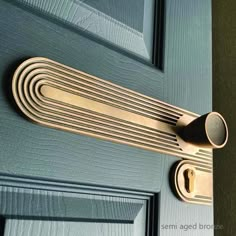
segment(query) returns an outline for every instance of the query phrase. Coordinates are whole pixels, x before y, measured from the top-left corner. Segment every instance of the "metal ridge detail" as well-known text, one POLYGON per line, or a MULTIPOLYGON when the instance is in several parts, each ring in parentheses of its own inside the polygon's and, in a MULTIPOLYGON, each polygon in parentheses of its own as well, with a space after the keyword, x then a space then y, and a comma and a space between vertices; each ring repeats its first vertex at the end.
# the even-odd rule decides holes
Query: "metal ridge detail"
POLYGON ((195 119, 200 116, 190 112, 114 84, 96 77, 45 58, 37 57, 24 61, 17 69, 13 77, 12 86, 13 95, 18 106, 25 115, 33 121, 46 126, 76 133, 104 139, 130 145, 141 148, 177 156, 181 158, 194 161, 210 169, 212 168, 212 150, 208 148, 200 148, 186 142, 180 137, 176 131, 180 127, 185 126, 195 119))

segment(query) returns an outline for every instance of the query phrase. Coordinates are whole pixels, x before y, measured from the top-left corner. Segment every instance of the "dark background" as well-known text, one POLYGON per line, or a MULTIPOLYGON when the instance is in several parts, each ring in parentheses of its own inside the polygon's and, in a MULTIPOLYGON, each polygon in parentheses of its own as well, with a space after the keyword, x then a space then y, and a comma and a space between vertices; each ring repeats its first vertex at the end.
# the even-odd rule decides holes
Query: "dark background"
POLYGON ((213 109, 221 113, 225 118, 228 124, 229 132, 229 141, 224 149, 215 151, 214 156, 214 197, 215 225, 223 225, 224 229, 215 231, 216 236, 223 235, 232 236, 236 235, 236 0, 212 0, 213 10, 213 109))

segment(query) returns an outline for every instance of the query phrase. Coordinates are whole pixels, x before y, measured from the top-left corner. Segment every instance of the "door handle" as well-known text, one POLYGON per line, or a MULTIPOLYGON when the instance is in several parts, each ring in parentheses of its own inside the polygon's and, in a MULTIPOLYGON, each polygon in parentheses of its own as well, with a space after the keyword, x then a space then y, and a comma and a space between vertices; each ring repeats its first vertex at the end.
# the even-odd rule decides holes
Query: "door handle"
MULTIPOLYGON (((36 57, 24 61, 16 70, 13 77, 12 86, 12 90, 14 98, 18 106, 25 115, 31 120, 35 122, 46 126, 76 133, 104 139, 154 151, 174 155, 182 159, 189 160, 203 167, 211 172, 212 166, 212 148, 221 148, 226 144, 228 137, 228 129, 225 120, 219 113, 213 112, 200 116, 196 114, 133 91, 64 65, 46 58, 36 57)), ((198 186, 197 183, 193 186, 198 186)))

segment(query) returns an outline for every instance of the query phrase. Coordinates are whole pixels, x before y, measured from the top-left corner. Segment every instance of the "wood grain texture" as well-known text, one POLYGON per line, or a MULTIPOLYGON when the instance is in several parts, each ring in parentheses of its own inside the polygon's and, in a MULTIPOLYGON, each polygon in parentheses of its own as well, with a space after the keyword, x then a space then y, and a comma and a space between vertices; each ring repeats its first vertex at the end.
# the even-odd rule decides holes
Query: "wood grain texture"
POLYGON ((3 186, 0 189, 0 215, 8 219, 4 224, 5 231, 5 235, 15 235, 15 233, 21 231, 21 235, 28 235, 29 231, 32 233, 29 235, 39 235, 41 231, 50 232, 49 236, 53 234, 59 235, 66 229, 71 230, 75 227, 77 231, 77 235, 96 235, 99 231, 101 235, 130 235, 144 236, 147 228, 153 227, 147 218, 150 210, 147 205, 149 199, 144 196, 133 195, 131 194, 121 197, 117 194, 109 195, 98 195, 96 191, 91 190, 90 193, 85 193, 63 192, 40 189, 3 186), (127 234, 122 230, 129 230, 127 234), (58 233, 58 226, 60 229, 58 233))
POLYGON ((138 235, 135 231, 134 225, 130 224, 99 223, 79 222, 50 221, 19 220, 7 220, 5 232, 4 236, 13 236, 17 235, 26 236, 34 235, 41 236, 92 236, 90 235, 97 236, 131 236, 135 235, 139 236, 143 236, 138 231, 138 235))
MULTIPOLYGON (((170 103, 195 112, 199 114, 203 114, 212 110, 212 80, 211 49, 212 45, 211 38, 211 1, 202 0, 198 1, 191 0, 185 1, 172 0, 166 2, 166 23, 165 58, 165 73, 164 84, 165 90, 164 99, 170 103)), ((213 230, 200 230, 198 226, 197 230, 185 231, 181 230, 179 226, 182 224, 213 224, 213 207, 205 206, 198 206, 184 203, 179 201, 172 193, 167 180, 168 174, 163 179, 163 183, 160 194, 160 225, 171 224, 177 225, 177 230, 160 230, 160 236, 167 236, 202 235, 209 236, 213 235, 213 230)), ((177 159, 169 157, 165 159, 165 164, 166 172, 177 159)))
POLYGON ((165 100, 174 105, 182 107, 188 110, 194 111, 198 114, 204 114, 212 110, 212 65, 211 14, 211 1, 199 0, 201 1, 191 1, 185 0, 183 1, 175 0, 173 1, 166 1, 166 30, 165 53, 165 100))
POLYGON ((131 197, 120 197, 113 195, 99 195, 92 191, 90 193, 84 193, 62 192, 46 190, 32 189, 27 189, 23 188, 2 186, 0 189, 0 214, 5 217, 9 218, 48 219, 74 221, 109 222, 120 223, 118 222, 131 223, 135 223, 137 217, 140 213, 142 219, 141 224, 145 226, 145 220, 147 211, 145 198, 143 199, 135 199, 135 196, 131 197))
MULTIPOLYGON (((4 186, 0 188, 0 199, 1 203, 0 208, 0 213, 2 216, 14 218, 50 219, 78 220, 84 221, 119 222, 134 223, 137 216, 141 213, 143 220, 145 220, 146 210, 146 204, 145 200, 140 199, 100 195, 80 193, 66 193, 47 190, 28 189, 13 187, 6 187, 4 186)), ((141 224, 145 225, 143 221, 141 224)))
POLYGON ((98 140, 91 138, 56 131, 34 125, 23 119, 17 114, 16 110, 10 103, 6 88, 10 85, 12 75, 18 60, 35 55, 46 56, 99 76, 135 90, 143 91, 147 94, 151 93, 161 97, 162 80, 160 74, 153 68, 148 67, 143 64, 88 40, 75 33, 25 11, 1 0, 1 29, 4 36, 0 38, 1 42, 1 69, 1 77, 3 85, 0 92, 0 100, 2 112, 0 116, 1 124, 0 134, 3 145, 1 149, 1 164, 0 168, 2 173, 30 176, 67 181, 136 189, 145 189, 149 191, 159 191, 161 182, 162 171, 161 167, 162 159, 154 153, 98 140), (145 86, 144 78, 154 83, 145 86), (9 20, 8 14, 13 15, 9 20))
POLYGON ((155 0, 110 1, 104 0, 95 1, 73 0, 62 0, 58 1, 52 0, 16 0, 21 4, 31 7, 40 12, 48 15, 53 18, 62 22, 78 30, 102 41, 106 44, 109 44, 122 50, 125 50, 142 58, 150 62, 152 61, 154 20, 154 8, 155 0))
MULTIPOLYGON (((0 64, 0 76, 2 85, 0 89, 0 135, 1 139, 0 160, 0 175, 27 177, 32 179, 49 180, 55 180, 62 183, 78 183, 101 186, 111 186, 115 188, 138 190, 150 192, 160 192, 161 197, 159 203, 160 209, 158 213, 160 216, 159 229, 161 236, 174 235, 189 235, 182 230, 170 231, 160 229, 161 224, 170 223, 213 223, 212 207, 190 205, 180 202, 169 190, 168 175, 171 164, 177 160, 176 158, 151 152, 77 135, 69 134, 33 125, 18 115, 11 101, 11 97, 8 89, 14 69, 24 59, 34 56, 44 56, 76 68, 144 94, 184 108, 200 114, 205 113, 211 109, 211 17, 209 0, 166 0, 165 59, 164 73, 133 58, 107 47, 99 41, 95 42, 81 35, 76 31, 64 25, 30 12, 4 1, 0 1, 0 23, 1 27, 0 46, 1 59, 0 64)), ((28 232, 34 227, 42 229, 39 222, 25 221, 27 231, 22 231, 23 224, 13 220, 6 223, 6 233, 13 229, 23 233, 28 232), (34 222, 36 226, 32 226, 34 222)), ((194 231, 191 235, 212 235, 212 231, 194 231)), ((53 227, 54 222, 46 222, 44 228, 53 227)))

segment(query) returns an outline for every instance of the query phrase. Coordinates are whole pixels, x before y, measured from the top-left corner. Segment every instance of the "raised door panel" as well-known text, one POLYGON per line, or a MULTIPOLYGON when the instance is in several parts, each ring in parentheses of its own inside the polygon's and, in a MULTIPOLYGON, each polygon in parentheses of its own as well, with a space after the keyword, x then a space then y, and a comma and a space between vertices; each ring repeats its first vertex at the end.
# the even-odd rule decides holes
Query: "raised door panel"
MULTIPOLYGON (((0 77, 1 81, 0 94, 0 134, 1 138, 0 161, 1 185, 19 189, 10 189, 8 198, 4 197, 7 191, 1 190, 4 201, 2 212, 4 219, 0 225, 5 225, 5 233, 12 229, 32 229, 39 234, 40 224, 57 231, 59 222, 64 222, 65 229, 71 228, 72 236, 78 225, 91 226, 77 217, 74 223, 66 213, 56 220, 50 215, 51 209, 43 215, 50 218, 42 220, 24 211, 6 213, 6 205, 13 209, 17 202, 27 200, 27 196, 11 198, 18 191, 23 188, 29 189, 28 201, 33 198, 44 199, 45 190, 49 191, 48 199, 53 199, 53 204, 57 202, 51 192, 55 190, 60 197, 67 192, 80 194, 87 188, 99 190, 98 195, 132 199, 143 199, 147 202, 146 217, 142 219, 142 225, 147 229, 146 234, 163 236, 172 235, 174 231, 162 229, 161 225, 172 224, 190 224, 198 222, 213 224, 213 208, 208 206, 200 206, 183 203, 174 196, 169 186, 169 172, 172 166, 179 158, 148 151, 133 147, 51 129, 33 124, 20 115, 12 99, 11 84, 13 72, 22 61, 30 57, 43 56, 141 93, 201 114, 208 112, 211 108, 211 24, 210 1, 206 0, 197 1, 193 0, 183 1, 177 0, 155 1, 155 14, 147 18, 149 23, 153 17, 153 31, 145 30, 140 28, 145 19, 145 5, 149 1, 127 1, 123 4, 115 3, 116 8, 109 6, 110 1, 99 1, 110 7, 100 6, 94 1, 6 1, 0 0, 0 23, 1 27, 0 44, 0 77), (91 21, 87 18, 78 22, 73 22, 70 14, 66 22, 63 11, 65 2, 75 6, 78 12, 82 9, 90 10, 89 17, 101 16, 98 20, 112 27, 97 32, 94 27, 85 30, 91 21), (138 23, 131 21, 114 9, 127 8, 123 13, 128 14, 128 7, 137 2, 137 14, 143 5, 142 14, 138 14, 138 23), (132 38, 126 30, 132 28, 131 33, 140 29, 143 46, 127 43, 128 37, 132 38), (153 39, 152 54, 145 55, 137 52, 146 45, 145 35, 153 39), (119 37, 114 37, 116 24, 121 26, 119 37), (159 25, 156 19, 165 24, 159 25), (108 30, 113 33, 108 37, 108 30), (39 192, 33 194, 35 188, 39 192), (146 223, 146 219, 150 219, 150 223, 146 223), (28 214, 29 218, 23 218, 28 214), (165 2, 165 7, 161 3, 165 2), (125 195, 131 191, 130 195, 125 195)), ((183 231, 177 227, 173 235, 212 235, 212 230, 183 231)), ((135 219, 140 219, 133 216, 132 224, 120 221, 120 228, 126 228, 135 235, 135 219)), ((140 213, 142 208, 136 209, 137 204, 128 205, 140 213)), ((102 223, 108 222, 98 222, 97 227, 101 229, 102 223)), ((76 19, 80 19, 72 8, 76 19)), ((101 22, 99 29, 105 28, 101 22)), ((133 18, 134 11, 129 17, 133 18)))
POLYGON ((107 46, 113 46, 113 50, 120 50, 137 56, 149 62, 153 62, 154 36, 155 29, 154 26, 156 16, 155 7, 158 3, 159 0, 138 0, 127 1, 121 0, 117 1, 103 0, 96 1, 78 0, 63 0, 59 2, 55 0, 46 0, 42 1, 34 0, 16 0, 17 3, 22 4, 59 21, 67 25, 67 27, 80 31, 80 33, 99 41, 107 46))
POLYGON ((38 15, 27 8, 7 2, 1 1, 0 13, 1 31, 4 37, 0 37, 1 43, 0 51, 1 55, 1 80, 3 85, 0 89, 0 103, 2 111, 0 116, 1 126, 1 137, 2 147, 0 151, 1 161, 0 170, 2 174, 9 175, 28 176, 35 178, 52 179, 65 182, 76 182, 104 186, 121 187, 129 189, 141 189, 145 191, 159 191, 162 177, 162 158, 157 158, 157 154, 140 149, 83 136, 46 128, 31 123, 22 117, 12 100, 11 85, 12 77, 15 69, 24 59, 33 56, 42 56, 50 58, 72 67, 77 68, 135 90, 141 90, 161 96, 163 83, 159 72, 155 68, 151 68, 136 60, 128 57, 85 37, 80 35, 79 31, 73 32, 65 26, 38 15), (151 82, 144 86, 145 80, 151 82))
POLYGON ((57 185, 56 183, 52 183, 54 186, 49 189, 47 185, 33 184, 30 186, 26 184, 21 184, 21 187, 4 186, 0 187, 0 215, 4 217, 0 219, 1 235, 15 236, 19 231, 23 235, 42 235, 46 234, 53 235, 73 235, 77 232, 77 236, 96 235, 102 235, 143 236, 154 233, 153 230, 157 231, 157 219, 152 218, 154 198, 152 194, 132 192, 126 191, 125 193, 112 191, 107 189, 76 189, 71 186, 66 189, 57 185))
POLYGON ((44 236, 91 236, 89 235, 98 236, 111 236, 113 231, 117 236, 125 236, 142 235, 138 234, 134 234, 133 225, 129 224, 105 223, 92 223, 90 222, 86 223, 82 222, 54 221, 45 221, 37 220, 39 221, 25 220, 9 220, 6 224, 5 232, 4 236, 16 236, 20 231, 20 235, 25 236, 31 235, 44 236))

